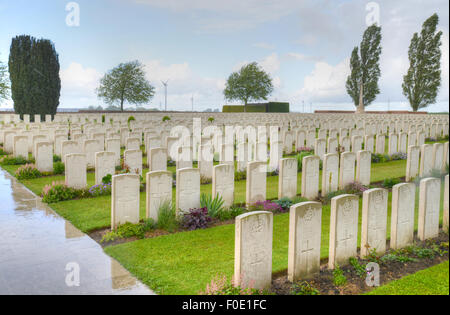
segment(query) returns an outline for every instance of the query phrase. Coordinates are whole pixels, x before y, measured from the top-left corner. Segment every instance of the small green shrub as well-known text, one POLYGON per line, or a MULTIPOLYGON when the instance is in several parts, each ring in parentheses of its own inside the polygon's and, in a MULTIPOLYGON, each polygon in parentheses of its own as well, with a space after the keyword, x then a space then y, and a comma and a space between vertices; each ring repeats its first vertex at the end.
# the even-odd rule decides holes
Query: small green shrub
POLYGON ((136 237, 139 239, 145 238, 145 233, 154 229, 156 225, 152 219, 148 219, 141 223, 137 224, 133 224, 128 222, 120 226, 114 231, 109 232, 105 234, 102 238, 101 243, 113 241, 117 239, 136 237))
POLYGON ((102 178, 102 183, 105 184, 111 184, 112 182, 112 174, 108 174, 102 178))
POLYGON ((160 229, 166 230, 170 232, 173 232, 178 229, 179 225, 176 214, 176 210, 171 201, 166 201, 161 204, 158 210, 158 216, 157 227, 160 229))
POLYGON ((169 121, 172 119, 168 116, 164 116, 162 119, 163 122, 169 121))
POLYGON ((218 193, 213 199, 211 195, 201 194, 200 201, 201 208, 206 208, 208 211, 209 216, 212 218, 216 218, 218 217, 220 212, 224 210, 223 209, 224 200, 218 193))
POLYGON ((27 164, 18 168, 15 173, 15 177, 20 180, 31 179, 33 179, 38 178, 42 176, 41 172, 37 169, 35 165, 31 164, 27 164))
POLYGON ((19 157, 6 156, 2 159, 0 160, 0 164, 7 165, 24 165, 28 163, 29 161, 23 157, 19 156, 19 157))
POLYGON ((57 155, 53 155, 53 160, 54 164, 56 162, 61 162, 61 157, 57 155))
POLYGON ((130 116, 128 119, 128 123, 129 125, 131 121, 135 121, 136 120, 134 116, 130 116))
POLYGON ((313 296, 316 295, 320 295, 320 292, 309 284, 308 282, 304 281, 305 282, 298 283, 293 285, 292 294, 293 295, 309 295, 313 296))
POLYGON ((282 207, 285 212, 289 211, 290 208, 293 204, 292 200, 286 197, 283 198, 278 200, 273 201, 277 204, 282 207))
POLYGON ((340 265, 336 265, 335 269, 333 271, 333 281, 334 285, 339 287, 343 286, 347 283, 347 279, 345 275, 344 276, 344 271, 338 266, 340 265))
POLYGON ((364 278, 366 275, 366 267, 360 264, 357 258, 353 257, 352 256, 349 260, 350 265, 355 269, 355 271, 360 278, 364 278))
POLYGON ((400 179, 396 178, 388 178, 383 181, 382 186, 385 188, 391 189, 394 186, 400 183, 400 179))
POLYGON ((207 177, 201 176, 200 180, 200 184, 203 185, 211 184, 212 183, 212 179, 207 177))
POLYGON ((56 175, 60 175, 65 173, 65 167, 64 163, 60 162, 55 162, 53 165, 53 174, 56 175))
POLYGON ((75 189, 69 187, 62 183, 53 182, 51 185, 46 185, 44 186, 42 194, 43 202, 49 203, 54 203, 62 201, 74 199, 75 198, 79 195, 75 189))
POLYGON ((235 174, 235 181, 239 181, 246 180, 246 171, 236 171, 235 174))
POLYGON ((221 211, 219 213, 217 218, 221 221, 226 221, 234 218, 246 212, 247 211, 243 208, 237 206, 233 206, 228 209, 224 209, 221 211))
POLYGON ((298 172, 301 172, 302 170, 302 168, 303 158, 307 156, 311 156, 314 154, 310 151, 304 151, 296 155, 298 167, 298 172))

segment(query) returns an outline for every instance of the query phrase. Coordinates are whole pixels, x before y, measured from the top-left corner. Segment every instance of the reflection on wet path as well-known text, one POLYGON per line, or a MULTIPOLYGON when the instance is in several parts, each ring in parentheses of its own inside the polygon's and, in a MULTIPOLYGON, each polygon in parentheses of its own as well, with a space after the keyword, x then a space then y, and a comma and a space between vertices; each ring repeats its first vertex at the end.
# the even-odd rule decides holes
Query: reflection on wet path
POLYGON ((55 213, 6 172, 0 168, 0 294, 154 294, 148 288, 133 277, 113 259, 106 255, 98 244, 55 213))

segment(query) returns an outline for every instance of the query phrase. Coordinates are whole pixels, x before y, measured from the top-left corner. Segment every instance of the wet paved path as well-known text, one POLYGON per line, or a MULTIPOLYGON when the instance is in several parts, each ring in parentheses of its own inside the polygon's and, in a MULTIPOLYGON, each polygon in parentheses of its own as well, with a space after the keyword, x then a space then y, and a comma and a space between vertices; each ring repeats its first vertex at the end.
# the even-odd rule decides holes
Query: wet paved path
POLYGON ((133 277, 114 260, 105 254, 100 246, 92 239, 75 228, 68 222, 61 218, 0 167, 0 294, 153 294, 152 291, 133 277), (79 286, 76 286, 77 280, 76 272, 79 267, 79 286))

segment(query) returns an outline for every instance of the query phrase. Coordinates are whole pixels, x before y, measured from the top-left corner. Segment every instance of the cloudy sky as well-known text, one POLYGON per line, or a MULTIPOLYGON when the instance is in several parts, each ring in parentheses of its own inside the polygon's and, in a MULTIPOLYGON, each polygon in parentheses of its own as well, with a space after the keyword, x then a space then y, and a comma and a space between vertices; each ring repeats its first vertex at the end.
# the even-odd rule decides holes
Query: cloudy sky
MULTIPOLYGON (((225 103, 222 93, 227 77, 245 63, 256 61, 272 76, 275 90, 269 99, 291 102, 291 110, 299 112, 317 109, 353 109, 351 101, 345 90, 345 81, 349 71, 349 56, 354 46, 358 45, 368 22, 378 18, 383 33, 381 65, 382 75, 380 83, 381 93, 369 109, 376 110, 395 109, 409 109, 401 88, 402 78, 408 67, 407 53, 410 40, 414 32, 420 31, 423 21, 434 13, 438 13, 440 18, 439 29, 443 31, 442 87, 436 104, 429 107, 430 111, 448 111, 449 101, 449 4, 448 0, 389 0, 372 2, 360 0, 104 0, 78 0, 79 14, 79 25, 72 25, 77 22, 75 6, 70 1, 58 0, 0 0, 0 60, 7 62, 12 36, 23 34, 52 39, 60 56, 62 86, 60 107, 70 108, 104 105, 96 96, 95 91, 100 77, 108 70, 120 63, 137 59, 144 64, 148 79, 156 88, 155 96, 146 108, 164 108, 164 92, 161 81, 169 80, 168 110, 191 110, 191 97, 194 96, 194 110, 217 109, 225 103)), ((1 104, 2 108, 13 106, 11 101, 1 104)))

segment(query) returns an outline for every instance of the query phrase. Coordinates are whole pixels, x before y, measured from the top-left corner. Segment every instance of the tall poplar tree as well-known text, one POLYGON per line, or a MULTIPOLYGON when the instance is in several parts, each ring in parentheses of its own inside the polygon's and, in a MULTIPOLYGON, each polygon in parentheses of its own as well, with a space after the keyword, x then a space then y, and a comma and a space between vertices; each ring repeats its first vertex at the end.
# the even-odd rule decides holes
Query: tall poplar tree
POLYGON ((346 85, 347 91, 357 108, 358 113, 364 113, 364 107, 370 105, 376 98, 376 97, 380 92, 378 84, 379 78, 381 74, 379 62, 382 50, 381 43, 382 36, 381 33, 381 28, 375 24, 366 29, 363 35, 363 38, 359 48, 355 47, 352 52, 350 63, 351 73, 347 79, 346 85))
POLYGON ((410 66, 407 73, 404 77, 402 88, 403 88, 403 93, 407 98, 414 112, 427 107, 431 104, 436 103, 436 99, 438 94, 441 83, 441 38, 443 33, 441 31, 437 32, 437 26, 439 22, 438 14, 434 14, 423 23, 421 34, 415 33, 412 38, 409 48, 409 56, 410 66))

